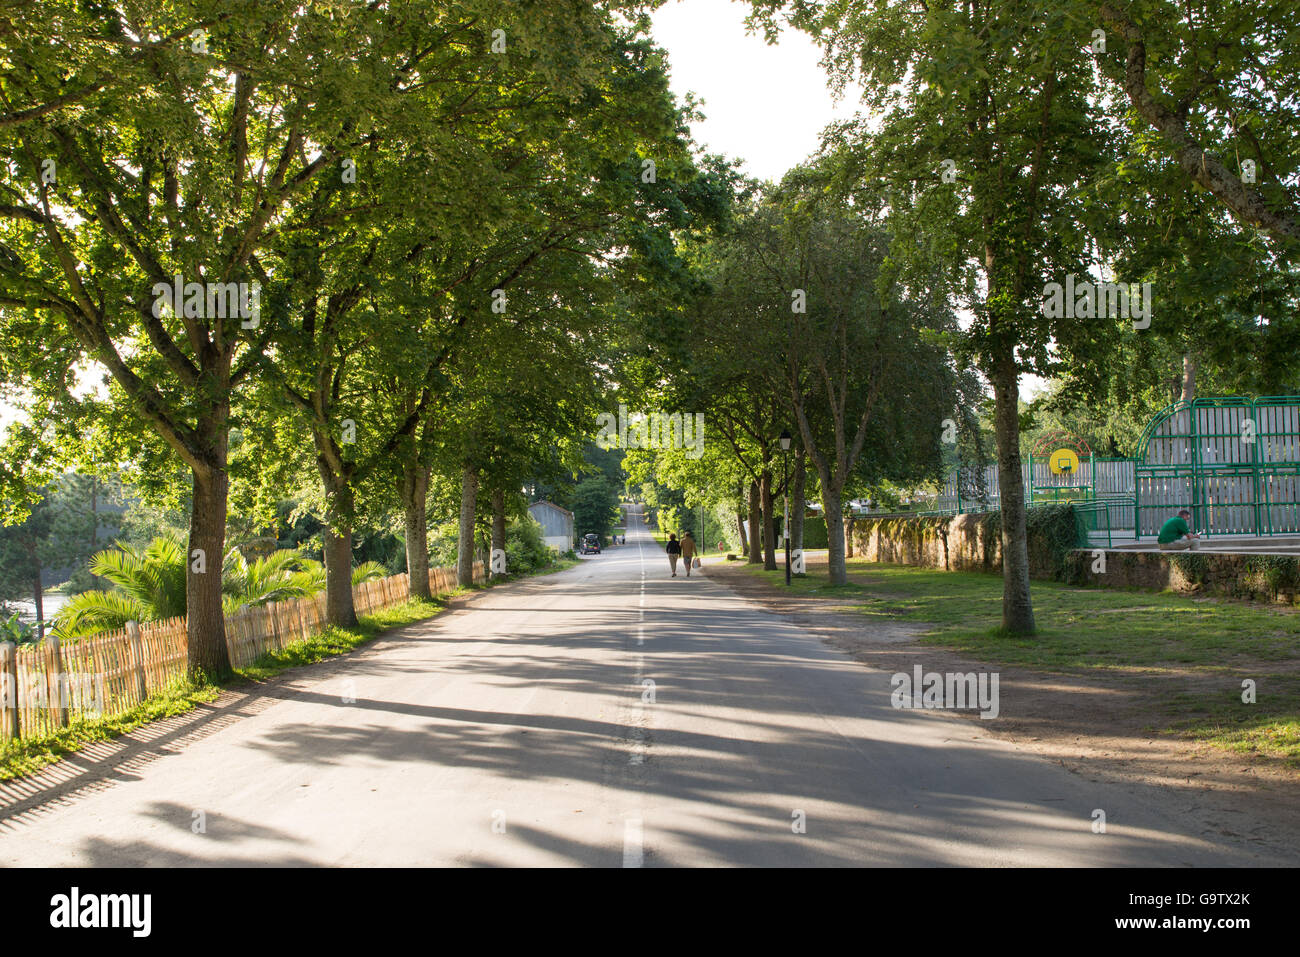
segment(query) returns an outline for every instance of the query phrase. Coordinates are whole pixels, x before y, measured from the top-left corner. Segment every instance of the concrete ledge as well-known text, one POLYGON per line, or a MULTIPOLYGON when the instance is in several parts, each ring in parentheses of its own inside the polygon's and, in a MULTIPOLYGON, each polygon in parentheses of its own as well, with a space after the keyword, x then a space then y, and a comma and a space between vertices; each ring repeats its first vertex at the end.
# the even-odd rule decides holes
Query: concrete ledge
POLYGON ((1074 551, 1067 558, 1067 580, 1077 584, 1107 587, 1171 590, 1183 594, 1198 594, 1295 604, 1300 584, 1300 561, 1295 554, 1247 554, 1207 551, 1162 552, 1156 549, 1101 549, 1087 548, 1074 551))

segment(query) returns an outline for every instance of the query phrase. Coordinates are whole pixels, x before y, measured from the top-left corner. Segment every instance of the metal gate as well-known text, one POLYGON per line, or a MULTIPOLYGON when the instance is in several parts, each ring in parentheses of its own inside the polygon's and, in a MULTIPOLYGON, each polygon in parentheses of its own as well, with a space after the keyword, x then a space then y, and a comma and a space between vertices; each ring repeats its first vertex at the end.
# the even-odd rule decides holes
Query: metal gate
POLYGON ((1135 457, 1135 521, 1138 536, 1155 535, 1162 523, 1184 506, 1192 511, 1194 528, 1207 535, 1272 535, 1300 533, 1300 396, 1250 398, 1238 397, 1206 398, 1172 404, 1154 417, 1144 432, 1135 457))

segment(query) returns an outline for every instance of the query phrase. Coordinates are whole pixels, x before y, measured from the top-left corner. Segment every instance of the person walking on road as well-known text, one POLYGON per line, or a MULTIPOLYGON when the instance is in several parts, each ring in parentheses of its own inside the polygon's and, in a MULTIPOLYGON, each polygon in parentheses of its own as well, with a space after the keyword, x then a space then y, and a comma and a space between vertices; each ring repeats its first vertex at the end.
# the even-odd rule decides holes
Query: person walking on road
POLYGON ((677 573, 676 569, 678 560, 682 553, 682 545, 678 541, 675 534, 670 533, 666 548, 672 572, 672 577, 677 577, 677 573))
POLYGON ((685 564, 686 574, 686 578, 691 576, 692 563, 696 550, 696 546, 691 533, 687 530, 684 534, 680 544, 682 558, 685 564))

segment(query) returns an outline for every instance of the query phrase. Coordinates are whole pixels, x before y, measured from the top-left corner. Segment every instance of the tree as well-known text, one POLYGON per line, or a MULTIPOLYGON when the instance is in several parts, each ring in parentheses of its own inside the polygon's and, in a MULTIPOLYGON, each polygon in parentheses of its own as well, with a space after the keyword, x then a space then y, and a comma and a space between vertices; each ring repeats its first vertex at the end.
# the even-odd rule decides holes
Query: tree
POLYGON ((603 475, 594 475, 583 478, 575 489, 573 507, 575 532, 579 537, 593 532, 605 541, 619 514, 619 500, 617 492, 603 475))
POLYGON ((874 120, 842 127, 829 147, 858 209, 889 209, 894 239, 891 251, 902 285, 927 284, 954 306, 968 308, 975 316, 962 345, 992 385, 1002 513, 1003 628, 1024 635, 1036 630, 1030 594, 1022 463, 1019 450, 1019 374, 1048 370, 1050 342, 1073 342, 1077 351, 1108 349, 1120 332, 1118 316, 1086 324, 1052 318, 1041 309, 1040 289, 1070 272, 1083 273, 1091 222, 1103 212, 1087 202, 1091 183, 1109 168, 1113 137, 1100 122, 1093 106, 1101 96, 1085 31, 1070 7, 1045 7, 1020 0, 999 0, 978 4, 917 4, 904 0, 855 0, 830 6, 804 1, 754 0, 758 16, 776 30, 778 11, 787 7, 793 24, 818 36, 834 83, 860 80, 874 120))
POLYGON ((1300 53, 1294 40, 1300 29, 1300 9, 1291 0, 1270 0, 1245 6, 1209 2, 1163 3, 1115 2, 1081 3, 1079 12, 1120 37, 1109 56, 1098 58, 1105 72, 1121 87, 1134 114, 1157 134, 1160 152, 1173 157, 1184 178, 1211 193, 1241 224, 1262 229, 1280 244, 1293 246, 1300 241, 1300 196, 1296 187, 1300 161, 1293 144, 1293 131, 1300 122, 1300 53))
MULTIPOLYGON (((714 296, 705 313, 710 336, 718 329, 724 341, 746 333, 756 345, 769 390, 780 396, 784 413, 795 419, 802 447, 818 476, 828 533, 830 581, 847 582, 843 501, 855 474, 866 480, 939 471, 939 442, 926 440, 929 424, 955 403, 954 378, 946 348, 923 331, 941 332, 953 320, 909 298, 885 270, 889 237, 884 228, 818 190, 804 190, 804 171, 794 171, 774 194, 720 242, 714 296)), ((764 488, 764 512, 771 514, 770 493, 764 488)))
MULTIPOLYGON (((68 17, 108 17, 98 28, 126 51, 103 65, 121 81, 85 95, 72 110, 56 110, 1 128, 0 152, 18 177, 3 183, 3 253, 0 257, 6 337, 26 335, 46 344, 52 357, 31 363, 36 369, 57 359, 66 371, 83 355, 107 368, 121 409, 161 438, 192 475, 187 585, 189 672, 221 678, 229 672, 219 578, 205 573, 208 561, 224 554, 232 402, 262 360, 272 322, 261 323, 256 255, 274 235, 285 208, 347 157, 381 138, 375 131, 397 123, 405 96, 422 86, 418 72, 435 53, 458 43, 434 4, 408 3, 400 16, 377 6, 322 9, 271 2, 197 18, 168 4, 147 14, 108 9, 68 11, 68 17), (171 40, 141 57, 124 41, 131 36, 171 40)), ((49 103, 64 95, 64 64, 37 51, 9 58, 0 86, 24 88, 26 102, 49 103)))
POLYGON ((44 625, 42 574, 44 566, 42 553, 49 537, 54 519, 54 512, 47 498, 34 506, 26 520, 19 525, 0 528, 0 606, 7 600, 29 597, 33 597, 36 613, 36 631, 39 638, 44 625))

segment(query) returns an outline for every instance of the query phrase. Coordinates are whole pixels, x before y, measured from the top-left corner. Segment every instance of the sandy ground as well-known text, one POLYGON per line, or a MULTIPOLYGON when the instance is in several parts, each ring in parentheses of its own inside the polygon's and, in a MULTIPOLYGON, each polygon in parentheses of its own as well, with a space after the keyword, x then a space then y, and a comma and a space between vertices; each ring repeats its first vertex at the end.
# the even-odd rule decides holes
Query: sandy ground
MULTIPOLYGON (((1162 690, 1196 691, 1205 680, 1191 674, 1169 673, 1087 678, 1011 667, 1000 667, 1001 715, 995 720, 980 720, 977 715, 932 710, 924 714, 937 721, 974 721, 993 734, 1046 757, 1089 781, 1137 783, 1168 790, 1186 799, 1186 812, 1197 815, 1202 831, 1280 846, 1300 847, 1300 773, 1263 758, 1233 752, 1156 730, 1159 720, 1150 714, 1151 691, 1160 682, 1162 690)), ((916 640, 918 627, 899 621, 882 622, 847 610, 843 598, 790 595, 747 572, 742 562, 713 561, 705 567, 709 577, 749 599, 757 601, 873 669, 889 673, 910 672, 916 664, 935 672, 989 670, 988 664, 916 640)))

